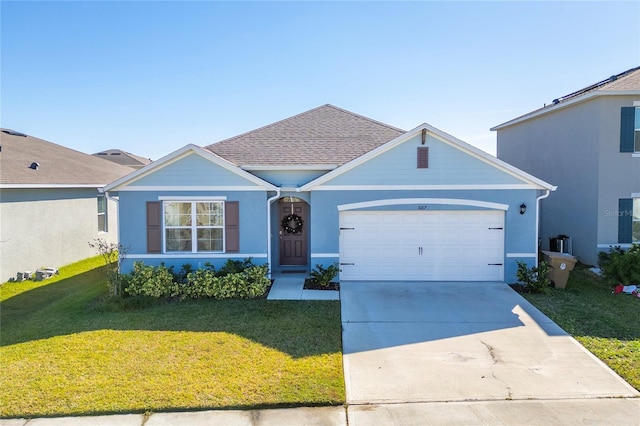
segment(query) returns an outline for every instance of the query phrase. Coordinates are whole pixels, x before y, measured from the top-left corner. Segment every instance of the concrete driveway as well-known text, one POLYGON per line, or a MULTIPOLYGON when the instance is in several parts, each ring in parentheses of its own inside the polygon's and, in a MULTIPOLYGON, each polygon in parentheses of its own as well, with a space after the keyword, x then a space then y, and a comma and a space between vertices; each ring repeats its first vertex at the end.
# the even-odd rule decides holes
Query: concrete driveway
MULTIPOLYGON (((624 381, 555 324, 504 283, 492 282, 439 283, 401 282, 341 282, 341 297, 345 378, 348 404, 435 403, 448 402, 622 398, 638 397, 639 393, 624 381)), ((640 402, 637 398, 629 406, 633 413, 640 402)))

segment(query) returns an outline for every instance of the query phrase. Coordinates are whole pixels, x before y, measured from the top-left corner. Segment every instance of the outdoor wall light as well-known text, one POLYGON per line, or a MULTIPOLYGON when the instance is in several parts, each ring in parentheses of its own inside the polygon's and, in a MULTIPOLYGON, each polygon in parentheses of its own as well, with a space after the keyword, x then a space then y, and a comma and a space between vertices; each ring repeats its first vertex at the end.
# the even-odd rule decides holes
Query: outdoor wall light
POLYGON ((527 207, 525 203, 523 203, 520 205, 520 209, 519 211, 521 215, 525 214, 525 213, 527 209, 527 207))

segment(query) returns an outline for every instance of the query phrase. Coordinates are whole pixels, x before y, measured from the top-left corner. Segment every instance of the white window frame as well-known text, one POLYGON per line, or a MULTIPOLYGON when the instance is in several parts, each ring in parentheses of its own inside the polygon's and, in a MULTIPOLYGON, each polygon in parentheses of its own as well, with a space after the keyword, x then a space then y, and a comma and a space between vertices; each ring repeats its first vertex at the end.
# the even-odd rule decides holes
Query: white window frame
POLYGON ((108 200, 104 194, 99 194, 97 197, 97 210, 98 228, 98 232, 103 233, 108 233, 108 200), (101 206, 104 206, 104 211, 101 211, 101 206), (101 227, 101 219, 102 217, 103 229, 101 227))
POLYGON ((162 245, 163 253, 171 254, 176 253, 226 253, 226 237, 225 226, 226 222, 225 213, 225 199, 218 198, 194 197, 188 199, 181 197, 168 197, 162 200, 162 245), (166 224, 165 217, 166 205, 169 203, 191 203, 191 225, 187 226, 181 226, 177 225, 171 226, 166 224), (216 225, 198 226, 196 218, 197 212, 196 205, 200 203, 216 203, 220 204, 222 215, 222 225, 216 225), (191 250, 183 251, 167 250, 166 233, 166 229, 190 229, 191 233, 191 250), (222 249, 210 251, 202 250, 198 250, 198 244, 197 231, 200 229, 221 229, 222 233, 222 249))

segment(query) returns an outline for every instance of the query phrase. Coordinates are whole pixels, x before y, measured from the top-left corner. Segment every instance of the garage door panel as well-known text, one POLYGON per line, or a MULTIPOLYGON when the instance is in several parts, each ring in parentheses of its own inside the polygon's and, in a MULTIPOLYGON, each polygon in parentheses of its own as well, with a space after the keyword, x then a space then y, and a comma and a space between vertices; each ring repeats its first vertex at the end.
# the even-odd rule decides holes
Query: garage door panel
POLYGON ((503 280, 504 238, 504 213, 496 211, 483 211, 377 212, 370 212, 341 212, 340 217, 340 247, 341 279, 375 280, 386 279, 427 280, 503 280))

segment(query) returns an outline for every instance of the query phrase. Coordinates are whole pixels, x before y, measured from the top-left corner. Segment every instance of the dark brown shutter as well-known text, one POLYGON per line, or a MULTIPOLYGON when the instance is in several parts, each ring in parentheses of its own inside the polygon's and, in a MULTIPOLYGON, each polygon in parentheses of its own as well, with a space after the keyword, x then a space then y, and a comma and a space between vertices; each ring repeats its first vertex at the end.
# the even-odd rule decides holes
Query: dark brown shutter
POLYGON ((226 252, 239 252, 239 202, 235 201, 227 202, 225 204, 225 230, 226 252))
POLYGON ((147 202, 146 207, 147 231, 147 253, 159 253, 162 251, 161 244, 161 202, 147 202))
POLYGON ((428 168, 428 147, 418 147, 417 150, 417 168, 428 168))

